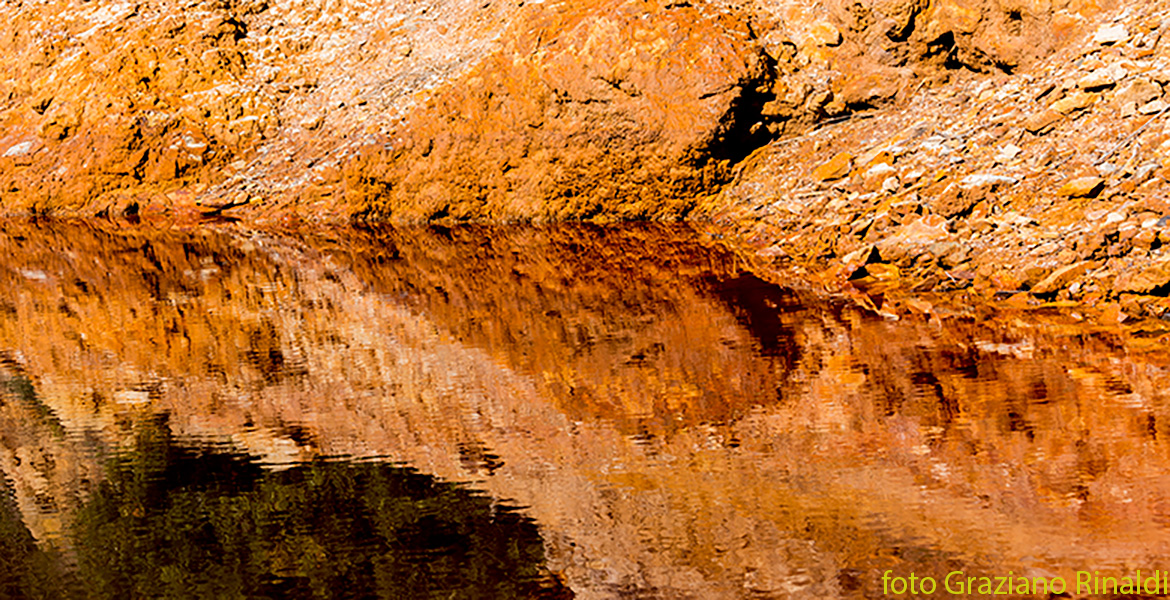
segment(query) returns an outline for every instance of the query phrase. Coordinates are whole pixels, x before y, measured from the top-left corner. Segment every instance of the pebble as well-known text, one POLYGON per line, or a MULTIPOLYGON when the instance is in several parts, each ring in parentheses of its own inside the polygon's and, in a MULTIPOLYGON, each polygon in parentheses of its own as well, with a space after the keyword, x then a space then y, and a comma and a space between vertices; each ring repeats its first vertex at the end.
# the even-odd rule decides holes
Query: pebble
POLYGON ((315 130, 321 127, 324 123, 324 115, 317 115, 315 116, 308 117, 301 121, 300 126, 306 130, 315 130))
POLYGON ((1146 77, 1137 77, 1119 89, 1115 97, 1116 101, 1120 104, 1132 103, 1138 105, 1142 105, 1157 99, 1162 95, 1162 89, 1160 85, 1146 77))
POLYGON ((1000 148, 1000 149, 996 156, 996 160, 999 162, 1007 162, 1017 157, 1023 150, 1019 147, 1010 143, 1000 148))
POLYGON ((1041 135, 1048 132, 1063 118, 1062 114, 1052 109, 1048 109, 1031 115, 1024 121, 1023 126, 1027 131, 1035 135, 1041 135))
POLYGON ((895 168, 886 163, 878 163, 866 171, 865 178, 874 178, 886 176, 896 172, 895 168))
POLYGON ((1138 108, 1138 112, 1143 115, 1150 115, 1159 113, 1166 109, 1168 105, 1165 101, 1158 99, 1146 104, 1138 108))
POLYGON ((33 146, 33 142, 29 141, 25 141, 14 145, 9 148, 4 152, 3 157, 12 157, 23 156, 29 153, 33 146))
POLYGON ((1105 88, 1114 86, 1119 81, 1123 79, 1128 75, 1128 71, 1120 65, 1115 64, 1110 66, 1097 69, 1086 75, 1078 80, 1076 86, 1082 89, 1091 90, 1105 88))
POLYGON ((1152 229, 1143 229, 1132 237, 1132 242, 1134 247, 1149 251, 1158 237, 1158 233, 1152 229))
POLYGON ((1170 262, 1163 260, 1137 273, 1124 273, 1115 281, 1114 291, 1121 293, 1147 294, 1161 288, 1165 288, 1170 282, 1170 262))
POLYGON ((1082 92, 1077 92, 1053 103, 1050 108, 1055 111, 1063 115, 1067 115, 1090 107, 1096 100, 1098 96, 1094 94, 1082 92))
POLYGON ((1012 185, 1018 183, 1018 180, 1012 177, 1006 176, 987 174, 974 174, 964 177, 960 182, 960 188, 968 189, 990 185, 999 185, 1003 184, 1012 185))
POLYGON ((815 24, 809 31, 810 38, 815 41, 818 45, 831 47, 839 45, 842 41, 842 37, 840 32, 836 26, 826 21, 822 21, 815 24))
POLYGON ((925 175, 925 171, 922 169, 914 169, 907 173, 903 176, 903 180, 906 185, 912 185, 918 182, 925 175))
POLYGON ((1095 34, 1093 38, 1094 43, 1100 45, 1110 45, 1119 43, 1128 39, 1129 35, 1126 27, 1122 24, 1115 24, 1100 27, 1095 34))
POLYGON ((1104 325, 1116 325, 1125 321, 1127 317, 1121 310, 1120 306, 1116 303, 1107 303, 1098 318, 1098 322, 1104 325))
POLYGON ((830 181, 840 179, 845 177, 852 171, 852 162, 853 158, 851 154, 843 152, 837 154, 832 158, 815 169, 812 176, 819 181, 830 181))
POLYGON ((1047 294, 1060 291, 1066 287, 1072 281, 1084 275, 1087 271, 1087 264, 1083 262, 1065 266, 1057 269, 1050 274, 1030 290, 1034 294, 1047 294))
POLYGON ((1067 182, 1058 190, 1058 194, 1062 196, 1075 198, 1082 197, 1093 197, 1100 193, 1104 187, 1104 180, 1099 177, 1091 176, 1077 178, 1067 182))

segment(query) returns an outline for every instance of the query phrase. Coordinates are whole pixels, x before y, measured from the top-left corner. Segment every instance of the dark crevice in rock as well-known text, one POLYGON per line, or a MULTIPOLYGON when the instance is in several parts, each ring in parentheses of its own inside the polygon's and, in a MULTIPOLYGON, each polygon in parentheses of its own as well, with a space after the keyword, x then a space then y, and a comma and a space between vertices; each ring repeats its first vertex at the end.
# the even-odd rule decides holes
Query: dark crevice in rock
POLYGON ((916 21, 919 13, 916 10, 909 15, 905 24, 901 29, 893 29, 887 32, 887 38, 894 42, 904 42, 910 39, 916 28, 916 21))
POLYGON ((766 54, 761 53, 761 60, 765 62, 761 77, 741 84, 741 94, 732 104, 706 150, 706 154, 709 159, 717 161, 726 161, 733 167, 757 149, 770 143, 775 137, 766 126, 766 118, 763 114, 764 105, 776 98, 771 85, 777 75, 776 62, 766 54))

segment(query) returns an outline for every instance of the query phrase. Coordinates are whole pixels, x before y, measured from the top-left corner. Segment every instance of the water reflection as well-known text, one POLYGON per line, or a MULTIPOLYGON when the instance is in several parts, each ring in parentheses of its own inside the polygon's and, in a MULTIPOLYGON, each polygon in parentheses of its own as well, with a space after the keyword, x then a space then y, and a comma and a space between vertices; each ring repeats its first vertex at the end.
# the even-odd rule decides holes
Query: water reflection
MULTIPOLYGON (((86 573, 87 522, 112 523, 107 539, 143 540, 137 554, 165 557, 177 540, 249 539, 213 578, 197 568, 208 554, 169 560, 192 568, 159 571, 158 581, 210 582, 257 596, 278 583, 313 591, 315 568, 337 573, 378 554, 386 537, 319 538, 301 520, 377 521, 343 502, 301 504, 328 508, 299 516, 271 509, 274 497, 309 498, 304 481, 340 481, 353 497, 401 498, 385 482, 424 480, 460 506, 459 539, 441 547, 465 552, 464 563, 444 565, 451 591, 526 584, 501 595, 558 594, 557 580, 578 597, 745 598, 882 597, 881 572, 1059 575, 1073 582, 1078 568, 1116 575, 1170 567, 1170 462, 1167 353, 1125 354, 1115 337, 1051 317, 1042 323, 1012 313, 995 322, 888 322, 763 281, 730 253, 690 229, 673 227, 473 227, 457 229, 259 232, 230 227, 162 230, 6 223, 0 236, 0 367, 8 384, 0 408, 0 467, 5 475, 4 551, 20 568, 5 586, 63 581, 56 573, 86 573), (172 484, 136 492, 130 456, 146 457, 172 484), (321 456, 376 457, 414 469, 320 460, 321 456), (206 506, 191 523, 165 521, 176 506, 206 506), (479 555, 517 557, 496 571, 472 566, 479 555), (163 415, 167 425, 145 439, 141 431, 163 415), (221 531, 217 509, 239 518, 221 531), (524 506, 522 517, 500 505, 524 506)), ((150 569, 126 555, 85 578, 104 581, 150 569)), ((419 568, 406 553, 364 572, 375 578, 419 568)), ((421 513, 394 513, 399 525, 444 502, 410 497, 421 513)))
POLYGON ((378 463, 317 460, 276 471, 263 469, 253 458, 219 450, 176 445, 163 421, 155 419, 137 426, 134 451, 113 457, 105 479, 77 512, 74 536, 78 579, 84 583, 84 597, 201 598, 243 597, 458 598, 520 598, 555 597, 555 583, 543 571, 543 546, 535 525, 512 508, 457 486, 405 469, 378 463))

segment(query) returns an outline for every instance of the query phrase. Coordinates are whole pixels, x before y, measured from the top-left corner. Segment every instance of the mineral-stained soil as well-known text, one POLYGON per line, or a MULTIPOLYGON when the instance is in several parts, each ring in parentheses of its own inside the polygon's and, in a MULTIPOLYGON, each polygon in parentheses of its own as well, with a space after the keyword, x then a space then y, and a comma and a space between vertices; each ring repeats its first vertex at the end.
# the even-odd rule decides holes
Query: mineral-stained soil
POLYGON ((241 218, 259 223, 310 220, 460 221, 694 219, 716 222, 764 272, 795 273, 889 315, 933 311, 939 304, 993 304, 1016 310, 1089 306, 1080 316, 1107 326, 1161 316, 1170 308, 1169 208, 1161 193, 1170 178, 1163 156, 1170 139, 1164 85, 1170 84, 1170 2, 1119 0, 763 0, 371 0, 205 0, 114 3, 75 0, 50 3, 13 1, 0 8, 0 213, 72 216, 157 214, 169 218, 241 218))

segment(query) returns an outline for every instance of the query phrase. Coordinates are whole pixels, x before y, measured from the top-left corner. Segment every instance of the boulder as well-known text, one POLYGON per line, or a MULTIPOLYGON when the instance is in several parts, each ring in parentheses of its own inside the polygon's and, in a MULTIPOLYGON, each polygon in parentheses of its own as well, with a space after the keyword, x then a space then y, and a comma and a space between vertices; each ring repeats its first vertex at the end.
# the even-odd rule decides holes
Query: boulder
POLYGON ((772 71, 744 16, 713 11, 681 2, 664 6, 633 0, 599 3, 553 3, 532 5, 510 29, 501 48, 463 76, 443 87, 407 122, 403 141, 376 139, 346 169, 347 196, 352 209, 369 217, 413 221, 441 218, 486 219, 676 218, 686 214, 700 195, 710 193, 730 175, 730 165, 757 144, 751 140, 772 71))

